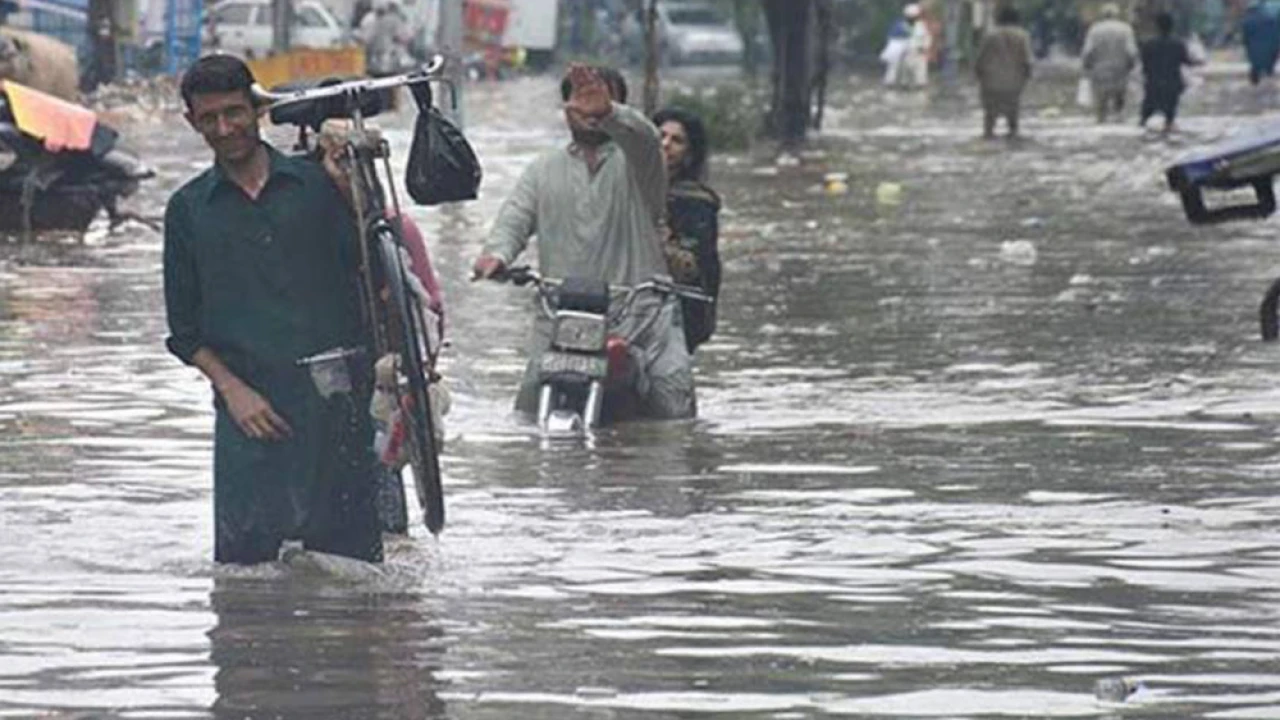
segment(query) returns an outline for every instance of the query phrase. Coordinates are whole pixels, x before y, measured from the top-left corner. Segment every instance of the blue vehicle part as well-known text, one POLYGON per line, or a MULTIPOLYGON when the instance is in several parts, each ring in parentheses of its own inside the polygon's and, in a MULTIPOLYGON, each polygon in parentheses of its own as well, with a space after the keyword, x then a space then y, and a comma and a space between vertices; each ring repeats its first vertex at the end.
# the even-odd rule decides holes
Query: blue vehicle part
POLYGON ((1271 123, 1229 139, 1217 145, 1188 154, 1166 170, 1166 178, 1171 189, 1179 193, 1187 219, 1194 224, 1215 224, 1237 220, 1266 218, 1276 211, 1276 202, 1273 184, 1275 175, 1280 172, 1280 123, 1271 123), (1204 200, 1205 190, 1230 190, 1248 186, 1254 190, 1255 202, 1209 209, 1204 200))

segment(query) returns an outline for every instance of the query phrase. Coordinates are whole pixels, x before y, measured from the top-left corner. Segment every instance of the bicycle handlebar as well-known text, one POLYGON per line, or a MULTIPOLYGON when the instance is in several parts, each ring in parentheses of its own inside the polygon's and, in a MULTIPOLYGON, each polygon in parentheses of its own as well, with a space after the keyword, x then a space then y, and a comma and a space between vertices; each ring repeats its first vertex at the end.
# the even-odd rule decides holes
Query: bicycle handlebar
POLYGON ((323 121, 333 118, 351 117, 357 113, 366 117, 378 114, 382 109, 382 91, 400 87, 413 87, 432 82, 449 82, 442 72, 446 62, 444 56, 436 55, 431 62, 420 68, 394 76, 348 80, 327 79, 313 86, 275 91, 268 90, 257 84, 252 85, 251 92, 256 100, 265 105, 274 123, 308 126, 318 130, 323 121))
POLYGON ((273 110, 296 103, 366 93, 403 86, 407 86, 446 79, 441 75, 446 59, 441 55, 435 55, 427 65, 411 71, 397 75, 375 78, 364 78, 340 82, 332 84, 281 92, 272 92, 255 83, 252 88, 253 97, 268 104, 268 109, 273 110))

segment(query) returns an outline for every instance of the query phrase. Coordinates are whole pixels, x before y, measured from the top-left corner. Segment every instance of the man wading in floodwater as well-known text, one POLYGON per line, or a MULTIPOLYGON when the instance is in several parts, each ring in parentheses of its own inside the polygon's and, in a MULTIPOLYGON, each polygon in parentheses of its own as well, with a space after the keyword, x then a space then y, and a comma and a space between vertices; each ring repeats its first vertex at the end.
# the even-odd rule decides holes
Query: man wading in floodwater
MULTIPOLYGON (((543 154, 525 170, 495 221, 482 255, 474 264, 475 278, 496 278, 521 254, 534 234, 538 236, 539 270, 553 278, 584 277, 607 282, 611 286, 633 286, 669 273, 662 245, 668 178, 658 130, 644 114, 626 105, 626 83, 613 69, 572 66, 560 89, 572 142, 543 154)), ((640 417, 658 419, 688 418, 696 415, 692 361, 685 344, 680 307, 676 298, 645 298, 632 305, 631 315, 609 330, 625 337, 627 328, 653 317, 653 325, 632 343, 630 350, 637 372, 623 392, 606 394, 604 414, 611 421, 640 417)), ((538 361, 551 342, 551 324, 541 319, 536 323, 529 364, 515 405, 518 411, 531 414, 537 410, 538 361)))
POLYGON ((307 549, 376 562, 382 559, 381 529, 375 510, 368 381, 363 364, 335 387, 319 388, 300 360, 335 349, 355 349, 365 344, 355 271, 358 250, 356 225, 335 180, 342 176, 334 164, 284 156, 260 138, 259 113, 251 94, 253 78, 245 63, 228 55, 203 57, 185 75, 180 86, 189 122, 214 152, 214 165, 178 190, 169 201, 165 214, 164 274, 170 350, 184 362, 197 367, 214 386, 216 412, 214 462, 215 558, 217 562, 247 564, 276 560, 283 540, 301 539, 307 549))

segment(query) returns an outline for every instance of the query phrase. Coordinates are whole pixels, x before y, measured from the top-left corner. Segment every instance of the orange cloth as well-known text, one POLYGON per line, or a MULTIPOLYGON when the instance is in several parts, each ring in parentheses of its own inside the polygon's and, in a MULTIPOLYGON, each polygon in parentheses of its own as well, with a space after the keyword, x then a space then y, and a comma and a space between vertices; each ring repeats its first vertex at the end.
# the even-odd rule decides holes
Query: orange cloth
POLYGON ((8 98, 8 102, 19 130, 42 140, 49 151, 73 150, 86 151, 91 148, 94 128, 97 122, 97 115, 90 110, 47 94, 8 80, 0 81, 0 88, 8 98))

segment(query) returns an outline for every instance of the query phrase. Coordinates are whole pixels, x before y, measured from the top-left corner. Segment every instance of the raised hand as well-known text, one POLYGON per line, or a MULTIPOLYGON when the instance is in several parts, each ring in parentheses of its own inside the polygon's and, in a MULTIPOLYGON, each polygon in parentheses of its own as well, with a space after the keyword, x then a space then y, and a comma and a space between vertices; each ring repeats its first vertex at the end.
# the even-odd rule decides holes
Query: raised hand
POLYGON ((576 64, 571 66, 568 75, 572 90, 565 107, 567 112, 572 116, 588 125, 592 125, 612 113, 612 97, 608 86, 596 71, 583 65, 576 64))

